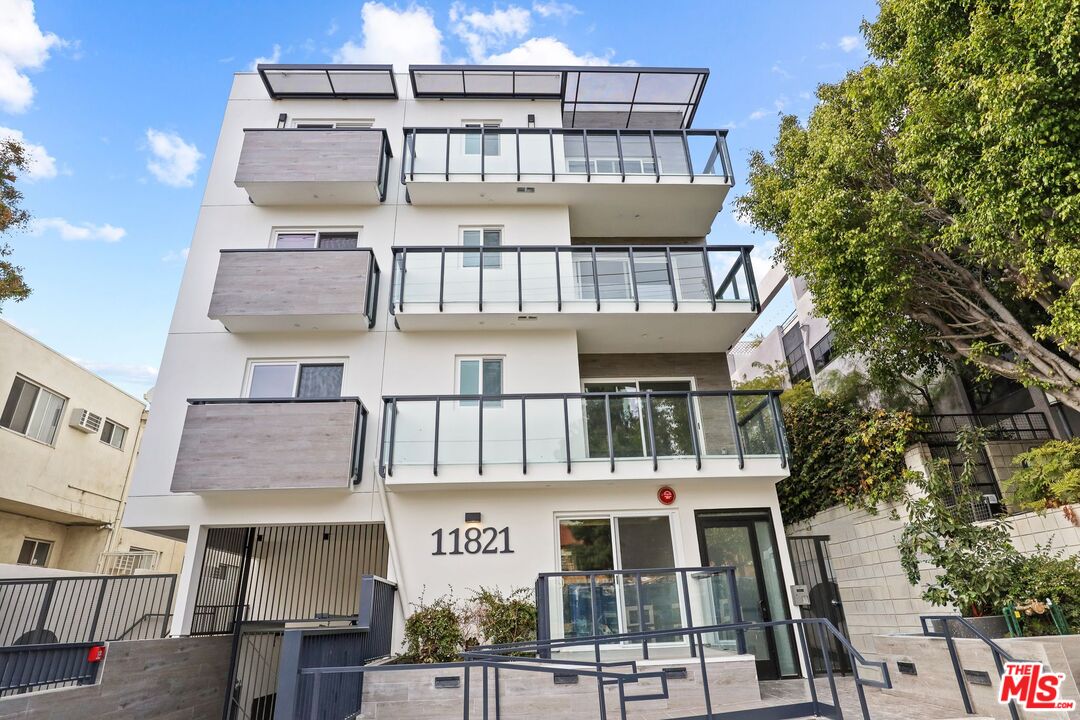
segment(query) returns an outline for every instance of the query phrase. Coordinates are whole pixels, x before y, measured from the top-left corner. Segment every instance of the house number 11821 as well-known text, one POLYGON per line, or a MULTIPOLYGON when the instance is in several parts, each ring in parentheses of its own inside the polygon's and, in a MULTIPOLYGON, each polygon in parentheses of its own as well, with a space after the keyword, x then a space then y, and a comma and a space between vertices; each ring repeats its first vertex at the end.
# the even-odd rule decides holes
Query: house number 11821
POLYGON ((510 548, 510 536, 508 527, 498 530, 491 527, 486 528, 470 527, 465 530, 463 536, 461 529, 457 528, 445 532, 445 544, 444 542, 444 529, 438 529, 431 534, 435 539, 435 549, 432 554, 436 556, 447 555, 478 554, 507 554, 515 552, 510 548), (448 551, 443 547, 451 547, 448 551))

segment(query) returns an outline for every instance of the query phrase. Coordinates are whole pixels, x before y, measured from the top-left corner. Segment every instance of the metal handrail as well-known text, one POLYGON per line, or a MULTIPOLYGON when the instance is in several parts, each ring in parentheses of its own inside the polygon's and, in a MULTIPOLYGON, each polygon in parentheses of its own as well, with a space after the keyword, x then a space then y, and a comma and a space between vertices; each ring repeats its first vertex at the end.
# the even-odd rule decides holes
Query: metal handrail
MULTIPOLYGON (((556 571, 539 573, 535 586, 535 594, 538 611, 537 634, 539 639, 550 640, 550 618, 547 611, 549 606, 548 578, 582 577, 588 578, 590 589, 589 601, 592 633, 597 636, 599 617, 597 590, 599 584, 596 579, 606 577, 618 577, 632 577, 635 582, 639 625, 643 626, 645 617, 642 584, 644 578, 671 574, 677 579, 681 610, 685 627, 695 627, 691 605, 688 577, 725 576, 728 596, 732 605, 732 622, 742 622, 742 611, 739 603, 735 570, 733 566, 709 567, 630 569, 579 571, 556 571)), ((736 632, 736 643, 740 654, 745 652, 745 633, 736 632)), ((643 658, 649 660, 649 649, 646 639, 642 643, 643 658)), ((672 628, 667 637, 679 635, 682 628, 672 628)), ((691 645, 691 657, 697 650, 691 645)))
POLYGON ((725 185, 734 185, 734 177, 726 140, 727 129, 622 129, 598 128, 527 128, 403 127, 404 140, 401 169, 401 184, 416 180, 416 136, 421 135, 440 135, 445 137, 445 150, 442 170, 421 171, 421 176, 443 176, 448 182, 452 174, 480 175, 481 181, 486 181, 489 174, 521 181, 523 177, 550 177, 553 183, 559 175, 583 176, 591 183, 594 176, 616 179, 626 182, 627 175, 638 177, 654 177, 657 184, 663 177, 686 177, 692 183, 699 177, 716 177, 725 185), (480 152, 468 156, 478 155, 480 163, 479 171, 463 172, 451 169, 450 138, 453 134, 480 137, 480 152), (487 153, 486 140, 488 136, 514 138, 514 172, 491 173, 486 166, 487 157, 501 157, 501 153, 487 153), (522 136, 546 136, 550 139, 546 146, 549 170, 537 172, 541 162, 523 172, 521 162, 521 140, 522 136), (614 141, 616 153, 613 157, 603 157, 604 162, 618 163, 619 172, 592 171, 593 161, 590 157, 590 138, 614 141), (566 167, 560 168, 556 166, 555 136, 581 138, 582 156, 562 156, 566 167), (699 172, 695 172, 689 139, 693 137, 713 138, 714 143, 699 172), (649 150, 647 155, 629 152, 624 147, 624 138, 647 138, 649 150), (674 149, 669 155, 657 151, 657 139, 677 139, 681 146, 681 153, 674 149), (660 168, 665 161, 677 158, 685 164, 685 172, 665 172, 660 168), (641 173, 626 173, 626 159, 641 161, 641 173), (570 160, 584 163, 583 171, 571 171, 568 164, 570 160), (646 170, 646 162, 652 162, 652 170, 646 170))
MULTIPOLYGON (((426 664, 391 664, 309 668, 299 671, 302 676, 311 676, 313 689, 310 718, 318 717, 323 678, 329 675, 380 673, 422 670, 463 670, 462 717, 469 720, 471 711, 471 670, 482 670, 482 717, 488 718, 494 709, 494 720, 501 719, 500 686, 500 671, 536 672, 552 675, 570 673, 580 677, 595 679, 597 684, 597 718, 608 718, 605 687, 618 686, 618 715, 626 718, 626 702, 667 699, 669 695, 666 671, 639 671, 635 661, 603 661, 599 655, 599 646, 667 637, 673 634, 670 629, 554 641, 532 641, 475 647, 463 653, 463 661, 426 664), (594 661, 551 658, 541 656, 551 650, 583 645, 597 648, 594 661), (660 680, 659 692, 634 695, 626 694, 626 686, 646 679, 660 680), (490 702, 489 672, 494 674, 494 703, 490 702), (534 657, 517 657, 508 653, 531 652, 534 657), (611 667, 631 667, 630 672, 614 672, 611 667)), ((810 670, 810 654, 806 641, 806 628, 812 627, 821 641, 830 632, 852 656, 853 666, 861 665, 879 670, 881 680, 863 678, 855 671, 855 686, 864 720, 870 719, 864 687, 892 688, 887 663, 867 660, 851 646, 831 622, 821 617, 778 621, 726 623, 679 630, 679 634, 689 636, 696 650, 705 713, 702 717, 712 720, 745 715, 740 710, 732 713, 714 712, 708 676, 704 637, 711 634, 734 631, 743 632, 782 626, 794 626, 801 637, 802 661, 807 670, 810 702, 793 703, 786 708, 790 714, 776 714, 772 717, 838 716, 840 702, 826 642, 820 643, 832 699, 832 706, 819 698, 814 676, 810 670)))
POLYGON ((595 302, 597 311, 601 310, 601 301, 633 301, 635 311, 640 310, 641 301, 635 253, 663 256, 667 278, 673 311, 678 311, 680 299, 675 280, 679 270, 673 263, 672 254, 677 257, 700 253, 702 280, 708 289, 700 298, 682 298, 683 302, 701 301, 710 303, 712 310, 716 310, 718 302, 750 302, 750 312, 759 312, 760 303, 750 257, 752 246, 738 245, 562 245, 482 246, 393 246, 390 310, 391 314, 405 310, 407 263, 410 254, 440 254, 438 274, 438 306, 440 312, 444 311, 447 267, 446 254, 477 255, 477 303, 482 313, 484 302, 484 272, 501 269, 503 255, 516 256, 517 310, 522 312, 525 302, 534 302, 525 296, 521 256, 529 254, 553 254, 555 295, 558 311, 562 313, 564 301, 595 302), (626 272, 620 276, 628 279, 632 290, 631 295, 624 298, 601 298, 597 256, 606 254, 623 254, 629 263, 626 272), (592 283, 582 286, 593 291, 593 297, 563 297, 560 256, 568 254, 573 259, 582 255, 591 256, 592 283), (722 253, 737 253, 732 266, 718 283, 712 272, 710 258, 722 253), (499 258, 499 267, 490 267, 486 260, 489 256, 499 258), (740 276, 746 297, 740 297, 740 276), (726 297, 730 288, 733 297, 726 297))
POLYGON ((358 396, 339 396, 337 397, 307 397, 225 398, 188 398, 187 402, 191 405, 240 404, 293 404, 346 402, 356 404, 355 430, 352 441, 350 472, 350 482, 354 485, 359 485, 362 479, 363 461, 366 440, 368 411, 358 396))
MULTIPOLYGON (((779 456, 781 467, 787 468, 788 449, 779 402, 780 390, 739 390, 649 391, 505 394, 467 394, 385 396, 380 448, 379 471, 382 477, 393 476, 398 403, 434 402, 432 473, 437 476, 439 471, 440 405, 446 402, 475 404, 478 409, 477 456, 477 472, 482 474, 484 469, 483 446, 484 409, 486 405, 508 401, 522 402, 521 423, 521 465, 523 475, 528 473, 527 405, 529 401, 563 400, 563 427, 567 473, 571 472, 574 459, 571 447, 569 401, 582 399, 603 402, 608 409, 612 401, 631 399, 644 400, 649 411, 647 426, 648 454, 618 457, 621 461, 652 459, 654 471, 658 471, 660 457, 693 458, 699 471, 702 466, 703 431, 699 430, 694 399, 718 397, 728 398, 728 420, 740 469, 744 467, 745 456, 751 454, 743 444, 740 431, 767 409, 771 417, 772 432, 778 452, 759 453, 768 456, 779 456), (692 455, 661 456, 658 451, 655 428, 650 416, 655 398, 681 398, 686 400, 692 455), (753 408, 736 409, 736 398, 761 398, 753 408)), ((616 458, 610 411, 604 411, 607 421, 606 439, 611 472, 615 472, 616 458)))
MULTIPOLYGON (((965 618, 959 615, 926 615, 919 618, 924 637, 939 637, 945 639, 950 658, 965 709, 968 714, 974 714, 973 706, 955 645, 955 638, 949 629, 949 622, 959 623, 976 638, 988 646, 992 654, 998 674, 1003 678, 1005 669, 1003 660, 1013 663, 1028 662, 1014 657, 965 618), (931 631, 927 622, 941 622, 942 632, 931 631)), ((1019 714, 1014 700, 1008 702, 1011 720, 1019 720, 1019 714)))

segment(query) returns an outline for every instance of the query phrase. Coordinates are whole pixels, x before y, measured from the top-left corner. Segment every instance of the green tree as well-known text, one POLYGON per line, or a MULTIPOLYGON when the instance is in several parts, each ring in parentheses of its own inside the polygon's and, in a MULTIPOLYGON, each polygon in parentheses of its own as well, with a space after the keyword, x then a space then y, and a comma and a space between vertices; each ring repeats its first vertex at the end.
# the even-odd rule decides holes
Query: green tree
MULTIPOLYGON (((28 213, 18 205, 23 197, 15 184, 17 173, 27 170, 27 159, 25 150, 16 140, 0 140, 0 235, 12 229, 24 228, 30 219, 28 213)), ((14 250, 6 243, 0 243, 0 307, 5 300, 12 299, 17 302, 26 298, 31 293, 22 276, 22 268, 8 260, 14 250)))
POLYGON ((794 116, 783 116, 771 158, 759 152, 751 155, 748 193, 736 202, 757 228, 778 236, 777 256, 792 274, 805 277, 818 311, 829 320, 840 348, 867 356, 874 371, 894 376, 934 374, 945 361, 972 362, 983 374, 995 374, 1047 390, 1075 409, 1080 409, 1080 213, 1080 5, 1076 0, 880 0, 879 18, 862 26, 872 61, 837 83, 818 87, 818 103, 804 127, 794 116))

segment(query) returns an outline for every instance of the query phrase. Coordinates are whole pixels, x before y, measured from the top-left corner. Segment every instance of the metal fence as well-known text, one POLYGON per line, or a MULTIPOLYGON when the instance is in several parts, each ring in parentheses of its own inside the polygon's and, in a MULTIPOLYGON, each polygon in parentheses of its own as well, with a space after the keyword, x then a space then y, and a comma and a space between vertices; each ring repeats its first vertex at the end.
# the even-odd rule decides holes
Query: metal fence
POLYGON ((0 580, 0 646, 93 642, 98 641, 144 639, 165 637, 169 629, 176 576, 161 574, 128 576, 82 576, 0 580))
POLYGON ((101 571, 102 575, 119 576, 133 575, 137 572, 151 572, 156 569, 161 553, 154 551, 115 551, 102 553, 102 567, 101 571))
POLYGON ((104 656, 104 646, 96 643, 60 643, 0 647, 0 697, 67 686, 92 684, 96 681, 99 668, 104 656))

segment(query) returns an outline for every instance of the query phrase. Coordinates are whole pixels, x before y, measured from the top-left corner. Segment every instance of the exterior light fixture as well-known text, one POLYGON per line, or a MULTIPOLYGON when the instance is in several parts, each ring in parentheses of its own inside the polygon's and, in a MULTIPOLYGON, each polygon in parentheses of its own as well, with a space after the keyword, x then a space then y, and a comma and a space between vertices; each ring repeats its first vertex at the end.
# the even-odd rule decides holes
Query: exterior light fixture
POLYGON ((278 117, 277 128, 281 129, 286 127, 287 115, 286 113, 280 113, 278 117))
POLYGON ((528 114, 527 119, 527 123, 529 128, 536 128, 536 118, 535 114, 528 114))
POLYGON ((465 524, 480 524, 482 521, 482 516, 480 512, 465 512, 465 524))

